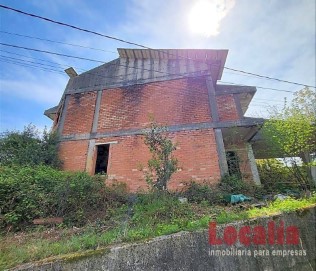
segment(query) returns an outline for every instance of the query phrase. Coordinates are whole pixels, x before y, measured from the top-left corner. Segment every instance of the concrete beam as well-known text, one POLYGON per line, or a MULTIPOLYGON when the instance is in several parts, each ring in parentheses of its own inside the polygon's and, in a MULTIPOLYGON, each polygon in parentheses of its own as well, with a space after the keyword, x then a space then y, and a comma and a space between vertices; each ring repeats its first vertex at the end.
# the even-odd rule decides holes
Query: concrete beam
MULTIPOLYGON (((234 121, 216 122, 218 123, 210 122, 196 123, 192 124, 176 125, 167 126, 168 132, 191 131, 189 130, 200 130, 218 128, 240 127, 257 126, 260 119, 249 119, 245 118, 239 121, 234 121)), ((60 137, 60 141, 88 140, 108 137, 125 136, 136 135, 140 135, 144 134, 144 129, 129 129, 127 130, 120 130, 111 132, 95 133, 74 134, 64 135, 60 137)))
POLYGON ((215 129, 215 137, 217 149, 218 156, 220 169, 221 175, 221 177, 224 177, 227 173, 228 175, 228 168, 226 156, 226 152, 225 150, 223 138, 221 129, 215 129))
POLYGON ((255 93, 256 91, 256 87, 248 86, 229 85, 228 85, 216 85, 216 94, 217 96, 221 95, 234 94, 251 93, 255 93))
POLYGON ((246 144, 247 148, 248 159, 250 164, 251 170, 253 177, 253 179, 256 185, 261 185, 260 177, 259 174, 255 159, 254 153, 253 152, 252 145, 249 143, 246 144))

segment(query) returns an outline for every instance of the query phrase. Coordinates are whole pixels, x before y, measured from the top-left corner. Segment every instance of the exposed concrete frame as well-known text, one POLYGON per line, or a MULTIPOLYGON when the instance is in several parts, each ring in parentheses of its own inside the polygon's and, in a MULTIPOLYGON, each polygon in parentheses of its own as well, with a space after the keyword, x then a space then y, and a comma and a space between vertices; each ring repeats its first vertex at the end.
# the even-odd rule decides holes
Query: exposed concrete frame
POLYGON ((209 103, 212 120, 214 122, 218 122, 219 120, 219 118, 217 104, 215 92, 215 90, 212 79, 210 76, 207 79, 206 77, 206 82, 208 93, 209 103))
MULTIPOLYGON (((95 161, 95 159, 93 159, 95 154, 95 145, 96 147, 95 139, 91 139, 91 136, 89 139, 89 143, 88 147, 86 163, 86 171, 92 174, 95 161)), ((102 95, 102 91, 98 91, 97 94, 94 113, 93 122, 91 130, 91 134, 95 133, 97 132, 99 115, 100 108, 102 95)))
MULTIPOLYGON (((167 132, 174 132, 196 130, 200 130, 221 128, 238 127, 243 127, 256 126, 260 124, 261 119, 248 119, 246 118, 240 121, 229 121, 213 123, 214 122, 206 122, 190 124, 179 125, 175 125, 167 126, 167 132)), ((136 129, 118 130, 119 131, 96 133, 74 134, 64 135, 60 137, 60 141, 65 141, 86 140, 95 139, 109 137, 126 136, 135 135, 143 135, 146 129, 140 129, 136 129)))
MULTIPOLYGON (((221 177, 224 177, 228 172, 228 168, 225 149, 222 132, 223 131, 219 128, 218 128, 214 130, 215 134, 215 138, 220 169, 221 177)), ((218 109, 215 92, 215 90, 211 76, 210 75, 207 79, 206 77, 206 82, 208 93, 209 103, 212 120, 216 125, 219 121, 219 118, 218 109)))
POLYGON ((218 154, 219 162, 221 177, 224 177, 227 173, 228 175, 228 166, 226 157, 226 153, 221 129, 214 129, 215 133, 215 137, 217 150, 218 154))
POLYGON ((260 177, 259 174, 255 159, 254 153, 253 152, 252 145, 250 143, 246 143, 248 158, 249 163, 251 168, 251 170, 253 177, 253 181, 254 181, 256 185, 261 185, 260 177))
POLYGON ((240 96, 237 94, 233 94, 233 98, 236 106, 236 108, 238 115, 239 119, 242 119, 244 116, 240 100, 240 96))
POLYGON ((57 133, 60 137, 62 134, 63 129, 68 107, 70 99, 70 95, 65 95, 64 105, 63 106, 60 118, 58 125, 57 132, 57 133))
POLYGON ((112 144, 118 144, 118 141, 110 141, 106 142, 101 142, 95 143, 95 146, 101 145, 112 144))
POLYGON ((256 91, 256 89, 255 87, 247 86, 237 86, 231 89, 219 89, 222 87, 227 87, 227 85, 216 85, 216 96, 226 95, 231 94, 236 94, 253 93, 253 95, 256 91))
POLYGON ((95 145, 95 139, 91 139, 93 140, 89 140, 87 154, 86 162, 85 171, 92 174, 93 173, 93 169, 95 161, 94 160, 96 159, 93 159, 94 155, 95 145))
POLYGON ((99 115, 100 105, 101 105, 102 91, 98 91, 97 94, 96 102, 95 106, 95 110, 94 114, 93 123, 91 131, 92 133, 96 133, 97 131, 99 115))

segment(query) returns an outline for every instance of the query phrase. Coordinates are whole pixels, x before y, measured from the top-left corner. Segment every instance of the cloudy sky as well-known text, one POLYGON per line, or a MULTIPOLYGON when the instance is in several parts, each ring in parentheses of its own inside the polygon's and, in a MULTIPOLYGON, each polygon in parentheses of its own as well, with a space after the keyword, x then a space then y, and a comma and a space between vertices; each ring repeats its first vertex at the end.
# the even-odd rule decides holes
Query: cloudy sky
MULTIPOLYGON (((26 1, 10 0, 0 0, 0 4, 98 32, 155 48, 188 48, 229 49, 226 67, 304 84, 315 86, 315 1, 311 0, 164 0, 157 1, 151 0, 84 0, 30 0, 26 1)), ((51 121, 43 115, 45 109, 57 105, 68 81, 68 77, 63 70, 72 65, 79 74, 101 64, 93 61, 81 60, 16 48, 9 45, 31 48, 108 62, 118 57, 116 48, 133 48, 133 46, 47 22, 0 8, 0 42, 8 45, 0 45, 0 131, 19 129, 32 122, 40 129, 51 126, 51 121)), ((256 86, 258 90, 247 113, 248 116, 266 117, 270 106, 282 106, 285 97, 290 100, 293 96, 292 92, 300 90, 303 86, 268 80, 225 69, 221 82, 226 82, 256 86)))

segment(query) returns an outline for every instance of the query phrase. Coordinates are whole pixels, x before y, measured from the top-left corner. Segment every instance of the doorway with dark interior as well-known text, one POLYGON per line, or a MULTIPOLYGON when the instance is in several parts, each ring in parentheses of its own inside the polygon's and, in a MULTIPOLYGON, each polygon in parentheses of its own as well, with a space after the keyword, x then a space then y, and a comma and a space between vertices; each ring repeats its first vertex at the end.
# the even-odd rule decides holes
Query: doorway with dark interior
POLYGON ((239 163, 239 159, 236 152, 234 151, 227 151, 226 154, 227 163, 228 167, 228 172, 231 177, 233 175, 238 177, 241 178, 241 173, 239 163))
POLYGON ((109 154, 110 144, 103 144, 101 145, 97 145, 97 154, 95 168, 95 174, 107 174, 108 166, 109 154))

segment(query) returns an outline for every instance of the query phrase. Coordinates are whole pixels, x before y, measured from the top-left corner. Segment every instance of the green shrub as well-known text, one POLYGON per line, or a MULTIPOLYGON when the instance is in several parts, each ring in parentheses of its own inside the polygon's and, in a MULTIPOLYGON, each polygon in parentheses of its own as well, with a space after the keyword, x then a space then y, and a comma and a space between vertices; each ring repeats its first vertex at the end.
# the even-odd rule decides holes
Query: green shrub
MULTIPOLYGON (((261 182, 266 191, 280 193, 285 193, 289 190, 296 191, 302 190, 304 188, 297 179, 294 173, 297 171, 293 170, 289 167, 287 167, 282 163, 276 159, 267 159, 263 160, 258 160, 257 165, 260 177, 261 182)), ((305 170, 300 170, 301 173, 304 174, 304 178, 307 178, 307 174, 305 170)))
POLYGON ((176 145, 170 140, 166 134, 167 128, 159 125, 155 122, 153 120, 148 130, 145 134, 144 142, 148 147, 152 155, 152 158, 148 160, 148 166, 149 172, 145 172, 145 178, 147 182, 151 189, 163 190, 167 190, 167 184, 170 180, 171 176, 175 173, 178 168, 178 160, 174 157, 173 153, 176 149, 176 145))
POLYGON ((18 229, 31 223, 33 219, 41 217, 63 217, 66 224, 82 225, 101 214, 106 215, 109 210, 120 206, 126 203, 127 197, 125 186, 121 184, 114 184, 109 186, 105 186, 104 179, 99 176, 90 176, 85 173, 73 173, 60 171, 47 166, 23 167, 14 166, 10 167, 4 166, 0 168, 0 211, 1 223, 0 227, 10 225, 18 229))
POLYGON ((59 168, 61 166, 61 162, 58 156, 58 137, 56 133, 51 133, 44 130, 42 137, 36 127, 32 125, 28 125, 22 132, 16 131, 8 131, 0 134, 0 165, 18 165, 23 166, 28 165, 30 166, 43 164, 44 165, 49 165, 55 168, 59 168))
POLYGON ((240 193, 245 194, 249 193, 251 185, 243 181, 239 176, 235 175, 226 175, 220 180, 219 187, 222 191, 224 191, 233 194, 238 194, 240 193))
POLYGON ((193 202, 198 203, 207 202, 211 204, 219 204, 223 202, 223 198, 225 197, 225 193, 221 191, 215 186, 211 186, 207 184, 200 184, 193 181, 191 181, 191 182, 187 184, 183 191, 183 196, 187 198, 189 202, 193 202))
POLYGON ((137 200, 133 207, 133 216, 131 222, 135 225, 156 225, 167 222, 170 223, 179 219, 186 218, 193 216, 194 214, 192 210, 189 205, 185 203, 181 203, 176 196, 165 192, 156 191, 151 193, 138 195, 137 200))

